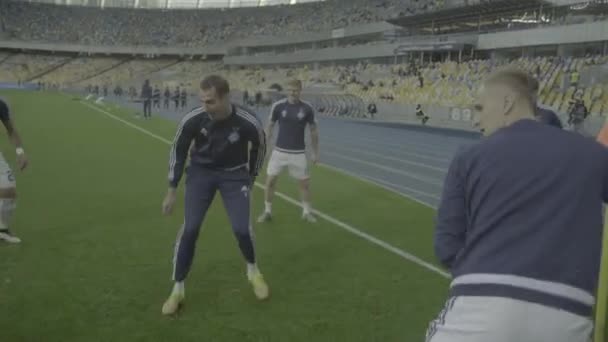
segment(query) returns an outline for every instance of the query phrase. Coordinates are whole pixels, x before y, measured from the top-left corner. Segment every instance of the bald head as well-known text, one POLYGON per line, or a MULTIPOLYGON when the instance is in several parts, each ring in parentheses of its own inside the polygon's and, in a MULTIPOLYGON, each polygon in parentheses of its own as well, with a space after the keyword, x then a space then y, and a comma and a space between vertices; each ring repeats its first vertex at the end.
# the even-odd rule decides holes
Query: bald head
POLYGON ((486 135, 521 119, 534 117, 534 112, 536 96, 538 89, 538 83, 535 79, 525 72, 517 69, 503 69, 492 74, 486 79, 480 91, 478 100, 475 106, 480 126, 486 135))

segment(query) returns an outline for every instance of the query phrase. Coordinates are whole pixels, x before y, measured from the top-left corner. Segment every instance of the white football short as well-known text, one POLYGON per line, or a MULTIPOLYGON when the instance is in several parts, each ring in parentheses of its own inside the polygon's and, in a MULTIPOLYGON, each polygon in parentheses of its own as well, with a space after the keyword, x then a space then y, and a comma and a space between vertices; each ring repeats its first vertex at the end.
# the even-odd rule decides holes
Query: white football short
POLYGON ((591 319, 565 311, 534 303, 506 298, 494 297, 461 296, 450 298, 437 318, 431 323, 427 333, 426 342, 433 342, 567 342, 591 342, 591 337, 593 325, 591 319))
POLYGON ((276 150, 273 150, 268 164, 267 173, 268 176, 278 176, 287 166, 290 176, 298 180, 304 180, 309 178, 309 173, 307 157, 305 153, 288 153, 276 150))
POLYGON ((16 187, 16 183, 14 175, 12 169, 6 161, 1 152, 0 155, 0 189, 12 188, 16 187))

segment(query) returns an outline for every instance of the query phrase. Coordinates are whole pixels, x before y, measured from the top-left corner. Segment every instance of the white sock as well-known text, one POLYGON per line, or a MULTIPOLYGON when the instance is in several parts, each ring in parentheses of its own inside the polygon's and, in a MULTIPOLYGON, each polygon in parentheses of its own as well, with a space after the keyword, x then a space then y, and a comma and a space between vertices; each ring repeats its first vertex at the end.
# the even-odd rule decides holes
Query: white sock
POLYGON ((9 229, 12 215, 14 210, 16 207, 16 200, 13 198, 0 198, 0 229, 9 229))
POLYGON ((179 293, 184 293, 185 291, 184 282, 182 281, 180 282, 175 282, 173 289, 173 292, 174 294, 179 293))
POLYGON ((304 202, 303 200, 302 204, 303 212, 304 215, 312 213, 311 212, 311 206, 309 202, 304 202))
POLYGON ((247 263, 247 274, 250 275, 258 271, 257 265, 255 264, 247 263))
POLYGON ((270 202, 265 201, 265 212, 267 213, 271 213, 272 209, 272 203, 270 202))

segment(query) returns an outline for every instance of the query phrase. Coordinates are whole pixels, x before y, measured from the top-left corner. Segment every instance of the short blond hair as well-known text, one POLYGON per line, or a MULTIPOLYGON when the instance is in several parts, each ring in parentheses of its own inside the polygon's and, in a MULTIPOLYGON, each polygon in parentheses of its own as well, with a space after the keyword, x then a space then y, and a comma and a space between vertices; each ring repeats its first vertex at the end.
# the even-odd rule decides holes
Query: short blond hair
POLYGON ((486 86, 491 85, 501 85, 506 87, 518 94, 522 99, 533 107, 534 105, 534 96, 539 88, 539 84, 537 80, 528 73, 522 70, 514 68, 504 68, 493 73, 486 79, 485 84, 486 86))
POLYGON ((286 84, 288 86, 296 87, 300 89, 302 89, 302 84, 301 80, 297 79, 290 79, 292 80, 288 80, 286 84))

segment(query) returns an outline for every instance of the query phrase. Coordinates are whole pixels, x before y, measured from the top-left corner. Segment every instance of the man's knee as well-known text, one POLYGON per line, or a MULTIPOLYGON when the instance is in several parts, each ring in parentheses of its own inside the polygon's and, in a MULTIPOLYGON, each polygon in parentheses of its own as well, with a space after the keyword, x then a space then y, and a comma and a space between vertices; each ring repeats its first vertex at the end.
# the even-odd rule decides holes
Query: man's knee
POLYGON ((180 236, 181 243, 188 243, 192 244, 195 243, 198 237, 200 231, 199 227, 193 226, 184 226, 184 228, 182 232, 181 233, 181 238, 180 236))

